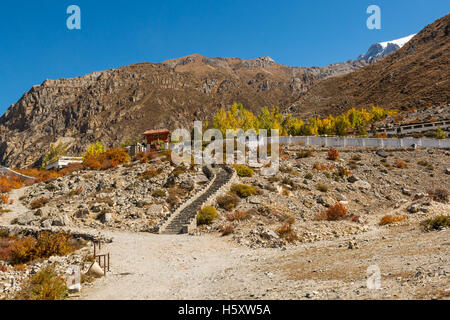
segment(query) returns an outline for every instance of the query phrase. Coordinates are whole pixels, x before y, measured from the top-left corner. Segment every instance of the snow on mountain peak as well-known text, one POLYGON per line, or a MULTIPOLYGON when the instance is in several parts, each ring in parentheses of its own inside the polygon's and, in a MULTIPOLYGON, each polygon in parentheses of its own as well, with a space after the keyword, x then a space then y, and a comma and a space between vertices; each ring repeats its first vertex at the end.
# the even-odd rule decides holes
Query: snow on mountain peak
POLYGON ((358 58, 359 61, 363 60, 370 63, 374 62, 387 56, 388 55, 393 53, 401 48, 413 38, 417 34, 413 34, 399 39, 383 42, 377 43, 371 46, 368 51, 364 55, 360 55, 358 58))

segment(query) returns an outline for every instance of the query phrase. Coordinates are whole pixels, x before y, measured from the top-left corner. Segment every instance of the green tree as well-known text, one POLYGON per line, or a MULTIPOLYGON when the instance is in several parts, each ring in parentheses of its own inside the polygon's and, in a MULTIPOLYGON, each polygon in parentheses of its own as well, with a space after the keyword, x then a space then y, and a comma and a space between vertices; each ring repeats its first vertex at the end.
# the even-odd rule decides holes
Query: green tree
POLYGON ((45 169, 47 165, 58 160, 60 157, 65 156, 67 151, 67 147, 61 142, 60 143, 56 145, 56 144, 51 145, 50 148, 49 152, 45 155, 42 161, 41 166, 42 169, 45 169))

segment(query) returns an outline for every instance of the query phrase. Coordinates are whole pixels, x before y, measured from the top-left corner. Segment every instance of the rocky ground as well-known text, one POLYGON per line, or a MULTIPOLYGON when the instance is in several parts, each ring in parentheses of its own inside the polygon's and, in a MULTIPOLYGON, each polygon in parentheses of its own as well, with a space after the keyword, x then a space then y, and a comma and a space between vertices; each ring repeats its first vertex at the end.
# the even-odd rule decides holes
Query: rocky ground
MULTIPOLYGON (((199 169, 178 169, 163 161, 145 164, 137 162, 106 171, 81 171, 55 180, 36 184, 10 193, 13 204, 2 206, 12 211, 0 214, 0 223, 42 228, 61 227, 99 230, 114 239, 106 248, 113 256, 111 276, 97 281, 93 286, 84 288, 80 298, 91 299, 228 299, 299 299, 396 299, 449 298, 448 230, 425 232, 419 224, 426 219, 450 213, 450 204, 433 200, 428 194, 438 188, 448 190, 450 186, 449 151, 425 149, 377 150, 338 149, 339 158, 334 161, 327 159, 328 149, 299 146, 283 148, 280 170, 276 176, 262 176, 256 167, 253 177, 240 177, 236 182, 256 187, 257 194, 240 200, 236 207, 228 211, 215 204, 219 217, 210 225, 200 227, 190 235, 172 236, 151 234, 168 213, 173 205, 199 190, 208 180, 199 169), (376 265, 381 271, 382 287, 379 291, 366 289, 367 267, 376 265), (339 202, 349 211, 340 221, 327 221, 320 218, 322 213, 339 202), (287 221, 291 223, 293 239, 286 238, 279 230, 287 221), (379 221, 387 215, 402 218, 400 222, 382 226, 379 221), (246 219, 231 221, 230 216, 237 211, 245 213, 246 219), (46 199, 40 208, 32 208, 38 199, 46 199), (223 236, 223 228, 232 226, 228 236, 223 236)), ((36 266, 30 265, 23 274, 0 274, 1 282, 7 283, 11 276, 27 277, 36 266)), ((75 257, 66 259, 83 259, 77 252, 75 257)))

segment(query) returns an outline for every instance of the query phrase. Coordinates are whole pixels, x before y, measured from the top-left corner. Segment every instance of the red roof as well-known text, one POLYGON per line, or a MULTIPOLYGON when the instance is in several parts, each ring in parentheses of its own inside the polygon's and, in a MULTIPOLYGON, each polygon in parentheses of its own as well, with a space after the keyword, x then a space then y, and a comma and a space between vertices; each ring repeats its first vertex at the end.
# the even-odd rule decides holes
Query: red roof
POLYGON ((163 129, 159 130, 149 130, 145 132, 144 131, 144 135, 148 135, 161 134, 168 134, 171 132, 167 129, 163 129))

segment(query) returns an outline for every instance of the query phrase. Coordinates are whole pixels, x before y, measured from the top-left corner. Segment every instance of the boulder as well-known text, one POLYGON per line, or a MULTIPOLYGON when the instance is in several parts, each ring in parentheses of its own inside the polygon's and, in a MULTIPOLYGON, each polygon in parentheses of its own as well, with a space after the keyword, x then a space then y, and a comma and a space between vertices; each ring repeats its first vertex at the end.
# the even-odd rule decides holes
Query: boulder
POLYGON ((187 180, 183 180, 180 184, 180 188, 181 188, 188 191, 192 191, 195 187, 194 181, 190 179, 185 179, 187 180))
POLYGON ((99 278, 104 276, 104 271, 101 267, 97 262, 94 262, 91 266, 87 272, 87 275, 90 275, 96 278, 99 278))
POLYGON ((354 183, 355 187, 362 189, 368 190, 371 189, 371 185, 367 182, 362 180, 359 180, 354 183))
POLYGON ((387 152, 381 149, 380 149, 376 151, 376 154, 379 156, 383 158, 386 158, 390 155, 387 152))
POLYGON ((334 205, 337 202, 331 198, 327 196, 322 195, 318 198, 317 202, 320 204, 321 204, 326 207, 330 207, 334 205))
POLYGON ((355 175, 352 175, 348 177, 347 180, 348 182, 353 183, 354 183, 359 180, 355 175))

